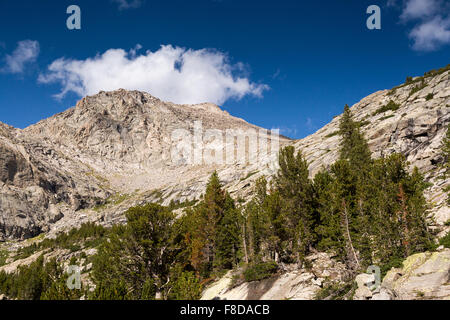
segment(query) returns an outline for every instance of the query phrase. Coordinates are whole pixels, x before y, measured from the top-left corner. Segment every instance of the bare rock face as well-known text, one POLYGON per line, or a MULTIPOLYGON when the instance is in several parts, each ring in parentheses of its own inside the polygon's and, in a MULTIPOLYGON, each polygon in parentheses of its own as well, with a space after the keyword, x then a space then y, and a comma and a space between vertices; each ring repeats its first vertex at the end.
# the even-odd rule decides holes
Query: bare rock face
POLYGON ((403 268, 393 268, 385 277, 382 282, 381 289, 389 293, 390 299, 406 300, 441 299, 450 300, 450 249, 446 249, 438 252, 428 252, 415 254, 407 258, 403 263, 403 268))
POLYGON ((98 182, 87 177, 74 175, 66 171, 61 165, 68 161, 47 144, 33 140, 18 139, 15 135, 18 130, 2 125, 0 140, 0 239, 19 239, 28 238, 49 230, 49 226, 63 217, 65 213, 92 205, 99 199, 107 197, 107 193, 98 186, 98 182))
POLYGON ((367 284, 371 283, 375 280, 374 275, 370 274, 363 273, 356 276, 355 281, 356 282, 358 287, 355 292, 355 294, 353 298, 353 300, 368 300, 372 298, 373 294, 371 290, 369 288, 367 284))
POLYGON ((202 300, 218 299, 225 300, 313 300, 325 283, 343 283, 348 276, 348 272, 343 264, 334 260, 329 253, 314 253, 305 258, 310 262, 311 268, 307 269, 299 269, 296 265, 291 268, 288 267, 283 273, 264 280, 248 282, 232 287, 232 275, 230 271, 226 276, 210 285, 203 293, 202 300))
POLYGON ((375 275, 363 273, 357 276, 355 280, 358 286, 353 299, 358 300, 446 300, 450 299, 450 249, 443 249, 433 252, 425 252, 412 255, 407 258, 403 263, 401 268, 393 268, 387 273, 379 287, 370 288, 375 275))
MULTIPOLYGON (((124 212, 131 206, 157 200, 167 205, 171 200, 191 200, 200 196, 204 191, 209 175, 215 170, 232 196, 247 199, 251 196, 253 182, 262 175, 269 176, 274 172, 270 164, 276 162, 276 158, 263 155, 263 161, 250 161, 253 157, 260 156, 260 152, 247 152, 248 161, 217 164, 191 163, 185 157, 174 161, 172 151, 174 140, 173 132, 182 130, 187 135, 194 135, 199 122, 203 131, 213 129, 224 133, 228 129, 247 131, 261 129, 229 114, 213 104, 181 105, 164 102, 144 92, 117 90, 83 98, 74 107, 22 130, 0 123, 0 240, 30 238, 44 231, 51 235, 78 226, 83 222, 92 221, 108 225, 125 222, 124 212)), ((417 166, 433 185, 427 195, 438 225, 442 227, 450 217, 450 211, 445 203, 446 195, 442 190, 449 184, 448 180, 439 179, 440 149, 447 125, 450 121, 450 88, 449 71, 425 79, 425 85, 411 94, 414 84, 402 86, 393 91, 378 91, 351 107, 356 119, 362 122, 365 135, 375 156, 379 157, 395 152, 402 152, 413 166, 417 166), (377 113, 378 109, 392 100, 399 105, 398 110, 377 113)), ((338 116, 314 134, 298 141, 280 137, 279 146, 291 144, 303 151, 310 164, 311 175, 331 165, 338 157, 338 116)), ((215 143, 214 136, 202 136, 203 141, 211 146, 215 143)), ((266 134, 267 142, 272 145, 272 135, 266 134)), ((183 134, 176 139, 183 141, 183 134)))
MULTIPOLYGON (((244 176, 249 174, 246 164, 232 163, 179 163, 172 160, 173 134, 179 132, 195 135, 196 125, 205 144, 209 142, 205 132, 209 129, 220 130, 224 135, 227 129, 259 132, 260 128, 232 116, 215 105, 206 103, 197 105, 178 105, 163 102, 144 92, 119 90, 112 92, 101 92, 94 96, 84 98, 73 108, 21 130, 0 123, 0 240, 30 238, 42 232, 57 232, 79 226, 82 222, 93 221, 108 225, 124 222, 124 212, 131 206, 151 201, 163 200, 166 205, 173 199, 188 200, 198 197, 203 193, 209 176, 215 170, 220 170, 222 182, 239 184, 244 176), (100 210, 93 210, 96 206, 113 202, 100 210), (121 198, 121 205, 115 205, 114 197, 121 198)), ((252 167, 265 171, 256 162, 252 167)), ((285 143, 290 140, 281 136, 281 141, 285 143)), ((265 132, 268 142, 272 137, 265 132)))

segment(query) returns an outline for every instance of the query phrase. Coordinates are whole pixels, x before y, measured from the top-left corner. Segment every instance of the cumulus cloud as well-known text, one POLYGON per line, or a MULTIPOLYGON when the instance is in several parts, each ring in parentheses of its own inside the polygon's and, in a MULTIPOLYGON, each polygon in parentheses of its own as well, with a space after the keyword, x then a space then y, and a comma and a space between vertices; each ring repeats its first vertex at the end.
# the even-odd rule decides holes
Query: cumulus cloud
POLYGON ((426 51, 431 51, 435 50, 442 45, 450 43, 450 18, 444 19, 440 17, 436 17, 431 20, 418 25, 411 31, 410 36, 414 41, 413 47, 415 50, 426 51))
POLYGON ((36 41, 29 40, 19 41, 16 48, 10 55, 6 55, 5 59, 6 63, 2 71, 8 73, 23 73, 26 65, 30 63, 35 61, 39 54, 39 43, 36 41))
POLYGON ((60 83, 62 87, 61 92, 55 96, 62 99, 68 92, 74 92, 80 96, 95 94, 102 90, 109 91, 121 88, 132 90, 146 91, 157 97, 167 101, 190 104, 205 102, 221 104, 231 98, 239 100, 247 95, 261 97, 264 90, 268 89, 268 85, 252 83, 247 77, 243 75, 245 70, 242 63, 231 65, 226 55, 215 50, 205 49, 195 50, 165 45, 155 52, 147 51, 143 55, 136 52, 142 47, 138 46, 128 52, 122 49, 111 49, 94 57, 83 60, 76 60, 61 58, 54 61, 48 68, 48 72, 40 75, 38 81, 42 83, 60 83))
POLYGON ((119 10, 123 10, 132 9, 140 7, 143 3, 143 0, 111 0, 114 2, 118 4, 118 6, 119 10))
POLYGON ((444 45, 450 44, 450 5, 442 0, 404 0, 403 10, 400 16, 400 21, 404 23, 414 23, 414 25, 410 31, 409 36, 413 41, 412 49, 419 51, 433 51, 444 45))
POLYGON ((440 5, 440 1, 436 0, 406 0, 403 11, 400 18, 405 21, 413 19, 424 18, 428 17, 436 13, 440 5))

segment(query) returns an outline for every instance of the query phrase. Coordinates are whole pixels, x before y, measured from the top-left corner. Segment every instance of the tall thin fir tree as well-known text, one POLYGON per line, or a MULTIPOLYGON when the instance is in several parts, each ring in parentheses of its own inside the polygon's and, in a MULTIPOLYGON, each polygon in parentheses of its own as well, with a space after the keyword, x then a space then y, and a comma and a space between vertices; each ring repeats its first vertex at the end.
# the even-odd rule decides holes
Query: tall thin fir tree
POLYGON ((356 169, 363 169, 368 167, 372 161, 371 153, 366 140, 360 130, 360 124, 354 120, 349 106, 345 105, 343 114, 339 124, 339 133, 341 137, 340 150, 340 159, 345 159, 349 161, 351 166, 356 169))
POLYGON ((315 238, 314 228, 317 221, 313 204, 314 198, 312 182, 309 178, 308 164, 300 150, 296 154, 294 147, 290 146, 280 149, 279 161, 280 169, 274 179, 275 186, 282 199, 282 206, 286 220, 287 228, 291 235, 291 241, 290 246, 297 263, 302 263, 304 257, 311 249, 316 239, 315 238))

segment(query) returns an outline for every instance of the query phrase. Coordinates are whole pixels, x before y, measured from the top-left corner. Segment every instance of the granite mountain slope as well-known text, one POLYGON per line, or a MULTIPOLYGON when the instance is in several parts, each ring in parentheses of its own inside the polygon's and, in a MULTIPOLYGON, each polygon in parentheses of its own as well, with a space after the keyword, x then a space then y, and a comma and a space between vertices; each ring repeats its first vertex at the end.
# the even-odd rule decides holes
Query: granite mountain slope
MULTIPOLYGON (((51 234, 77 226, 84 222, 93 221, 108 225, 124 221, 124 211, 130 206, 150 201, 157 201, 167 204, 172 200, 192 200, 202 195, 208 176, 216 169, 222 181, 233 196, 248 199, 252 189, 252 182, 262 175, 270 175, 273 171, 269 165, 258 162, 211 165, 201 164, 195 165, 174 163, 171 159, 171 135, 174 130, 185 129, 192 133, 195 121, 200 121, 204 129, 255 129, 259 128, 229 114, 213 104, 179 105, 162 101, 145 92, 119 90, 112 92, 103 92, 80 100, 75 107, 22 130, 0 123, 0 240, 22 239, 32 237, 44 232, 51 234)), ((450 81, 448 70, 431 76, 420 78, 391 90, 379 91, 363 99, 350 108, 361 125, 374 156, 378 157, 395 152, 402 152, 411 164, 418 167, 432 184, 427 195, 439 228, 450 218, 450 211, 446 204, 443 189, 450 182, 440 178, 441 144, 450 120, 450 81)), ((296 141, 281 137, 280 145, 292 144, 303 151, 310 164, 311 175, 333 163, 338 157, 339 138, 337 134, 339 115, 328 124, 310 136, 296 141)))
MULTIPOLYGON (((177 163, 171 157, 172 146, 177 143, 171 139, 175 130, 193 131, 194 122, 200 123, 202 133, 208 129, 222 130, 233 129, 245 131, 262 129, 230 115, 214 104, 180 105, 163 102, 144 92, 119 90, 112 92, 101 92, 94 96, 84 98, 74 107, 22 130, 1 124, 0 139, 0 239, 22 239, 53 230, 53 226, 65 228, 71 225, 81 223, 89 209, 107 208, 112 210, 90 210, 89 219, 111 223, 121 219, 123 211, 136 201, 162 200, 166 203, 173 199, 182 200, 199 197, 211 172, 216 169, 221 171, 227 183, 237 180, 248 174, 246 165, 236 161, 230 165, 177 163), (112 202, 118 204, 117 198, 124 202, 123 207, 105 205, 112 202), (106 211, 107 218, 102 214, 106 211)), ((270 141, 271 137, 265 129, 262 134, 270 141)), ((290 140, 281 136, 281 143, 286 143, 290 140)))

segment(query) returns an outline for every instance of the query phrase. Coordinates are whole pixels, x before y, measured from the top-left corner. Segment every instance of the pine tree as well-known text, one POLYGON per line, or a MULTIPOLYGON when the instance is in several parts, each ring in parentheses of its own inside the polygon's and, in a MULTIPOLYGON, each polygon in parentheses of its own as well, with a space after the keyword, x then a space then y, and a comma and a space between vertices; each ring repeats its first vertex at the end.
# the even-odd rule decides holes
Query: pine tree
POLYGON ((326 170, 321 170, 314 176, 314 188, 316 196, 317 208, 320 216, 320 220, 316 228, 316 231, 318 235, 318 250, 324 250, 333 249, 339 257, 343 258, 344 254, 344 240, 341 228, 341 222, 339 218, 337 196, 337 185, 336 177, 326 170))
POLYGON ((107 283, 103 282, 98 283, 95 289, 89 296, 89 300, 103 300, 101 301, 108 300, 128 300, 133 298, 129 296, 127 286, 124 281, 118 280, 113 280, 107 283))
POLYGON ((224 216, 224 210, 226 199, 226 193, 222 188, 216 171, 211 176, 208 182, 204 198, 203 205, 204 207, 202 211, 205 216, 205 221, 206 223, 203 230, 205 234, 206 239, 205 254, 210 264, 213 265, 215 260, 217 226, 224 216))
POLYGON ((247 205, 245 209, 247 220, 248 239, 250 256, 250 261, 254 263, 258 263, 262 261, 271 260, 278 261, 287 257, 286 247, 289 239, 285 217, 285 213, 282 209, 282 200, 279 192, 275 189, 271 190, 269 195, 267 188, 268 188, 266 178, 261 178, 257 180, 255 187, 255 196, 247 205))
POLYGON ((169 279, 170 269, 176 258, 179 251, 174 245, 174 235, 172 226, 175 218, 174 214, 165 207, 155 204, 146 204, 148 205, 129 208, 125 215, 128 221, 127 225, 114 227, 108 238, 99 248, 93 266, 93 278, 103 291, 99 291, 98 295, 112 295, 111 287, 120 293, 125 286, 128 298, 132 299, 151 298, 165 298, 169 279), (154 292, 153 296, 149 297, 149 292, 154 292))
POLYGON ((339 125, 339 133, 341 137, 340 154, 340 159, 345 159, 349 161, 351 166, 355 169, 365 169, 372 162, 371 153, 366 140, 360 130, 359 123, 355 122, 351 113, 351 111, 348 105, 346 105, 341 119, 339 125))
POLYGON ((298 263, 302 261, 305 254, 307 254, 316 240, 314 231, 316 220, 315 210, 313 205, 314 197, 312 183, 309 177, 309 171, 307 162, 300 151, 295 154, 295 149, 291 145, 280 150, 279 161, 279 170, 274 179, 274 185, 282 200, 282 213, 285 219, 286 228, 290 235, 291 242, 289 245, 298 263))
POLYGON ((249 258, 247 262, 258 260, 257 256, 261 253, 263 245, 267 240, 269 232, 266 228, 271 224, 266 214, 265 205, 267 197, 267 182, 265 178, 259 178, 255 183, 253 199, 248 203, 243 211, 246 219, 244 226, 246 245, 247 243, 249 258))
POLYGON ((360 250, 366 264, 377 264, 382 265, 389 264, 393 261, 404 258, 413 253, 427 250, 431 245, 431 236, 428 230, 427 211, 426 203, 423 193, 427 186, 416 167, 410 175, 403 155, 393 154, 388 157, 376 160, 372 166, 366 190, 367 194, 360 213, 366 217, 365 224, 360 224, 359 234, 365 232, 368 236, 360 238, 360 250), (361 245, 363 238, 369 242, 367 248, 361 245))
POLYGON ((218 222, 217 227, 215 243, 216 243, 216 248, 214 266, 220 270, 225 269, 231 269, 238 264, 238 262, 241 257, 241 226, 243 222, 239 210, 236 208, 233 200, 227 192, 223 215, 218 222))
POLYGON ((334 175, 339 176, 336 180, 339 188, 344 188, 340 196, 341 206, 339 213, 341 217, 341 227, 345 241, 346 255, 349 266, 354 270, 361 267, 361 260, 365 260, 370 259, 371 249, 371 243, 369 225, 370 216, 365 212, 364 207, 367 201, 368 194, 367 189, 370 185, 369 178, 371 168, 373 161, 371 157, 371 153, 366 140, 361 132, 359 123, 353 120, 350 108, 346 104, 339 126, 339 132, 341 136, 340 153, 340 161, 348 161, 348 166, 343 162, 334 165, 334 175))
POLYGON ((190 253, 190 261, 193 267, 201 277, 205 278, 209 277, 214 268, 218 271, 232 268, 239 260, 241 253, 241 227, 242 219, 238 209, 236 207, 234 201, 226 191, 222 187, 216 171, 214 172, 209 179, 203 199, 193 210, 188 211, 185 221, 189 225, 187 232, 187 243, 190 253))
POLYGON ((360 267, 360 260, 358 252, 359 247, 359 237, 360 223, 359 216, 358 181, 353 168, 348 160, 339 160, 331 166, 332 182, 329 187, 330 194, 328 196, 328 202, 325 204, 327 207, 322 206, 320 211, 321 219, 327 221, 328 224, 322 228, 323 233, 322 236, 330 243, 334 245, 334 248, 347 264, 350 269, 355 270, 360 267))
POLYGON ((351 270, 363 269, 371 264, 388 265, 415 252, 423 251, 430 247, 431 239, 428 227, 426 202, 423 193, 427 185, 416 168, 410 175, 407 169, 407 164, 401 155, 395 154, 385 158, 372 161, 367 143, 359 130, 359 126, 352 118, 350 110, 346 105, 340 124, 341 143, 340 160, 331 166, 330 172, 321 172, 315 176, 314 185, 320 218, 320 224, 316 229, 319 235, 319 248, 333 250, 343 259, 351 270))
POLYGON ((196 276, 194 272, 185 271, 178 275, 173 285, 170 294, 170 298, 177 300, 196 300, 200 299, 202 293, 203 287, 198 276, 196 276))

